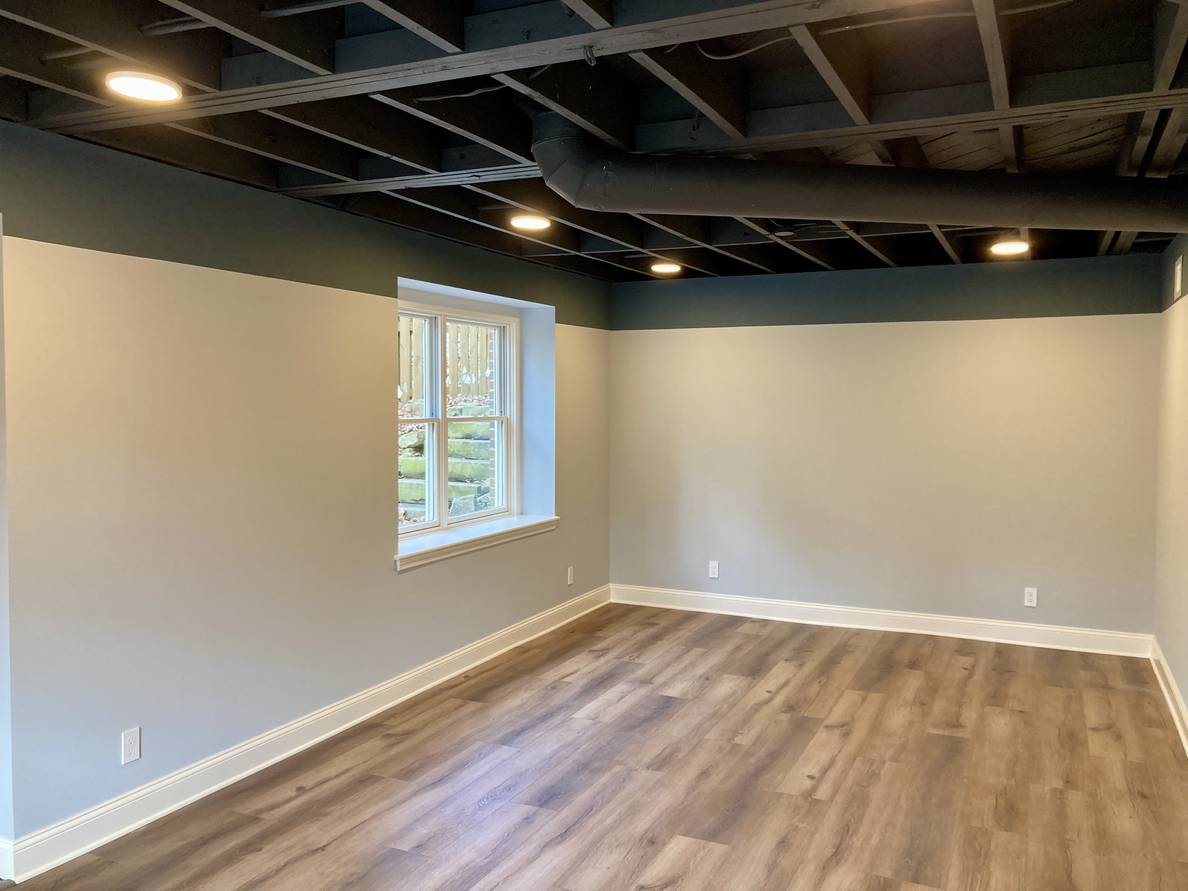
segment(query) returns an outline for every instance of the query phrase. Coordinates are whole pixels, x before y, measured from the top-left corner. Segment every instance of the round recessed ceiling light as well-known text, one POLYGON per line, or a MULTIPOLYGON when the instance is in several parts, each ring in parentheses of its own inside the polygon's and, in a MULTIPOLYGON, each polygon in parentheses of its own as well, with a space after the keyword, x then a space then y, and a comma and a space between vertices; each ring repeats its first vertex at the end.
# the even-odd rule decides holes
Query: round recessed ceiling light
POLYGON ((650 268, 653 273, 664 275, 672 275, 680 272, 683 267, 678 263, 667 261, 658 261, 652 263, 650 268))
POLYGON ((144 72, 132 71, 114 71, 106 75, 105 82, 109 90, 123 97, 139 101, 157 104, 172 102, 181 98, 182 94, 181 88, 176 82, 160 76, 144 72))
POLYGON ((1030 245, 1027 241, 1019 239, 1003 239, 992 244, 990 249, 993 254, 997 256, 1016 256, 1027 253, 1030 249, 1030 245))
POLYGON ((518 214, 510 218, 510 223, 513 228, 523 231, 542 231, 551 227, 552 223, 548 218, 534 214, 518 214))

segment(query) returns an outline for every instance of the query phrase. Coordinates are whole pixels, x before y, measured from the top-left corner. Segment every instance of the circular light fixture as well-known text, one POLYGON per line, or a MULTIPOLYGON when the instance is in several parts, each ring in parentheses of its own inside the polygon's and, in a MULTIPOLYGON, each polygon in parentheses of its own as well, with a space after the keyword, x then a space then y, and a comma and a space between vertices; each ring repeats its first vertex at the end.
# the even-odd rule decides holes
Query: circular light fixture
POLYGON ((1010 239, 1003 239, 992 244, 990 249, 993 254, 997 256, 1017 256, 1027 253, 1030 249, 1030 245, 1028 241, 1016 238, 1010 239))
POLYGON ((513 228, 523 231, 541 231, 549 229, 552 224, 548 218, 534 214, 518 214, 510 218, 510 223, 513 228))
POLYGON ((144 72, 126 71, 112 71, 105 76, 105 83, 109 90, 123 97, 142 102, 157 104, 173 102, 181 98, 182 94, 181 88, 176 82, 160 76, 144 72))
POLYGON ((667 261, 656 261, 651 264, 650 268, 653 273, 664 275, 672 275, 680 272, 683 267, 678 263, 667 261))

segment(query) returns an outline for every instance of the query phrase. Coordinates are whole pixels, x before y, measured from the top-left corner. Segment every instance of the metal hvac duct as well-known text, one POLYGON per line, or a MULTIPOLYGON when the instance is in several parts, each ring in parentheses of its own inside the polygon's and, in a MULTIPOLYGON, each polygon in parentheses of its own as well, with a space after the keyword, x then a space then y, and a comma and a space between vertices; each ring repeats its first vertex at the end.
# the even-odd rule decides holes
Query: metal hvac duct
POLYGON ((713 157, 634 155, 596 143, 569 121, 551 111, 535 117, 533 153, 547 184, 576 207, 598 211, 690 215, 946 224, 985 227, 1028 227, 1057 229, 1188 232, 1188 178, 1159 179, 1030 175, 851 165, 833 166, 713 157))

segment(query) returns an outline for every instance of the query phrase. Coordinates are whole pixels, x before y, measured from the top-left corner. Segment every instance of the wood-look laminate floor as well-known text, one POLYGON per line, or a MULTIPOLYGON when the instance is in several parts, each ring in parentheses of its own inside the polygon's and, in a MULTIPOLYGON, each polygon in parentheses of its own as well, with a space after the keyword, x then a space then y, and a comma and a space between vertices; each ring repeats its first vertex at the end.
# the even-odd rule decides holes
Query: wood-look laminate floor
POLYGON ((667 889, 818 891, 960 891, 1187 889, 1188 885, 1188 765, 1147 661, 917 635, 828 628, 612 604, 238 784, 24 885, 22 889, 508 889, 588 891, 667 889))

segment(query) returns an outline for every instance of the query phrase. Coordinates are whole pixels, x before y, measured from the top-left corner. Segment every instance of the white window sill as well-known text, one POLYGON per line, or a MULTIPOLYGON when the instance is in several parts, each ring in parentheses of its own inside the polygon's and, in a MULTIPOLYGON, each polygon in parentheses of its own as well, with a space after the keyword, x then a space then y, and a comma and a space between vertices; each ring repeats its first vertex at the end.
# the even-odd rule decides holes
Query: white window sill
POLYGON ((399 572, 452 557, 553 530, 560 523, 557 516, 524 515, 526 516, 503 517, 493 520, 414 536, 399 540, 395 566, 399 572))

